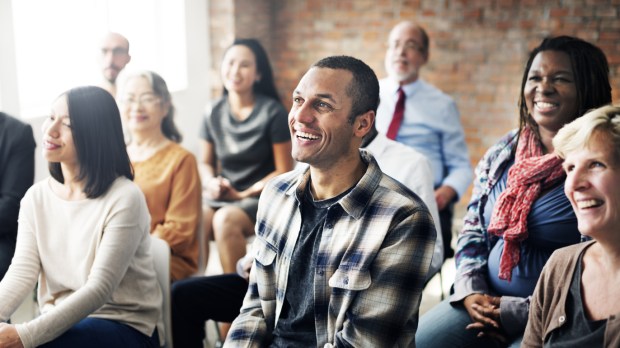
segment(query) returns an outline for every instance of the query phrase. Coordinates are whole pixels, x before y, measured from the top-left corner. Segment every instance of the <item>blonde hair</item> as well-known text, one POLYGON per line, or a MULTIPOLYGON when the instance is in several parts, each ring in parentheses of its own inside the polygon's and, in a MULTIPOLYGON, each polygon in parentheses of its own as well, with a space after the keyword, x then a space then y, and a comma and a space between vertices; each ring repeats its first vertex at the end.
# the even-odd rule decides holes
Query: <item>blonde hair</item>
POLYGON ((553 144, 556 154, 562 159, 566 158, 566 155, 574 151, 586 148, 590 145, 594 138, 598 140, 607 139, 613 146, 614 156, 616 163, 620 163, 620 106, 607 105, 590 111, 561 128, 553 139, 553 144))

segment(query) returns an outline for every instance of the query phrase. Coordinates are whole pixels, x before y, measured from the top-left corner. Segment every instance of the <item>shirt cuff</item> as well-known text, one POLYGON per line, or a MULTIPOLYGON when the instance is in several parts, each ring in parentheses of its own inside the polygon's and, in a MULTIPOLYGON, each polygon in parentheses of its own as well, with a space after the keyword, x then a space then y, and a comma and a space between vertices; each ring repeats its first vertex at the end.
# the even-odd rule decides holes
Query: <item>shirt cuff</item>
POLYGON ((500 318, 503 329, 509 336, 515 336, 524 332, 528 320, 530 301, 530 297, 525 298, 508 296, 502 296, 500 302, 500 318))
POLYGON ((464 195, 467 190, 473 179, 473 172, 470 170, 464 170, 460 171, 454 172, 449 175, 442 181, 441 185, 446 186, 450 186, 456 191, 457 195, 455 202, 459 200, 464 195))
POLYGON ((462 301, 466 297, 472 294, 476 293, 485 294, 489 294, 489 290, 484 276, 477 274, 469 274, 471 275, 457 276, 454 285, 454 292, 449 298, 450 303, 454 303, 462 301))

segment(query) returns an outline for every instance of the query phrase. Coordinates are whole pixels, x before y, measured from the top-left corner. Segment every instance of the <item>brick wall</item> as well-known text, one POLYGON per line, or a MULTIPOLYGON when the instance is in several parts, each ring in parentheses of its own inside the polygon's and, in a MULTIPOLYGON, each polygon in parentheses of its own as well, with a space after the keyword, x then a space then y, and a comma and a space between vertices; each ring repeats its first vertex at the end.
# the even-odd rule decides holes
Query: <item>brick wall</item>
MULTIPOLYGON (((232 16, 236 35, 258 37, 268 48, 278 87, 286 106, 290 107, 290 94, 309 65, 327 55, 342 54, 353 55, 367 62, 381 78, 385 76, 383 61, 387 36, 392 26, 404 19, 414 20, 426 28, 431 39, 430 62, 422 71, 422 77, 454 97, 459 107, 473 166, 487 149, 504 133, 517 125, 517 103, 522 72, 529 51, 546 36, 563 34, 577 36, 598 45, 606 54, 610 63, 613 92, 613 99, 617 104, 620 93, 620 0, 560 0, 550 1, 528 0, 403 0, 214 0, 210 2, 212 11, 223 7, 222 12, 211 12, 212 20, 224 21, 220 16, 232 16), (220 3, 231 4, 234 14, 228 13, 229 7, 220 3)), ((212 36, 228 37, 234 34, 218 32, 212 28, 212 36)), ((214 64, 219 65, 219 48, 214 50, 214 64)), ((460 214, 469 197, 465 197, 459 207, 460 214)))

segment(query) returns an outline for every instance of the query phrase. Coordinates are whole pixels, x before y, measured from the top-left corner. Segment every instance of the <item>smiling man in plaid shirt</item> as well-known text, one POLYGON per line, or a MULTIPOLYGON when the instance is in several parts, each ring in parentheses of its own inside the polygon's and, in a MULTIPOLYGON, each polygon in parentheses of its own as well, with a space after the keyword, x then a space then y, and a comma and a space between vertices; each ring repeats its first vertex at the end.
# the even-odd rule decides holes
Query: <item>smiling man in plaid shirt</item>
POLYGON ((224 346, 321 347, 412 347, 418 320, 418 310, 425 278, 431 261, 436 234, 430 213, 420 198, 395 180, 383 174, 372 156, 359 148, 363 138, 371 129, 379 99, 378 81, 372 69, 360 60, 345 56, 324 58, 313 65, 301 80, 293 95, 293 105, 289 117, 294 159, 310 164, 306 170, 286 173, 272 180, 264 189, 260 199, 256 225, 255 258, 248 291, 240 314, 233 324, 224 346))

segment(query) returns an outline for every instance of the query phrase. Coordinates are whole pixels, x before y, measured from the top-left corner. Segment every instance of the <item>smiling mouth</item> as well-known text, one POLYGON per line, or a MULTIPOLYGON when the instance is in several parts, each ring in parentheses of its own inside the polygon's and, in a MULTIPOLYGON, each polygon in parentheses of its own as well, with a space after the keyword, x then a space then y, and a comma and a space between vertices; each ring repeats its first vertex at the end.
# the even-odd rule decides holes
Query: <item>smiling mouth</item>
POLYGON ((536 102, 535 100, 534 104, 536 109, 543 112, 546 111, 550 111, 555 109, 558 108, 559 104, 555 103, 546 102, 538 101, 536 102))
POLYGON ((595 208, 600 206, 604 204, 602 200, 594 199, 587 199, 589 200, 585 200, 576 202, 577 207, 580 209, 586 209, 595 208))
POLYGON ((43 145, 46 150, 53 150, 59 148, 60 148, 60 146, 47 141, 44 141, 43 145))
POLYGON ((298 131, 297 130, 296 135, 297 137, 304 140, 316 140, 320 139, 320 137, 309 133, 298 131))

